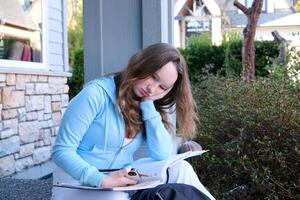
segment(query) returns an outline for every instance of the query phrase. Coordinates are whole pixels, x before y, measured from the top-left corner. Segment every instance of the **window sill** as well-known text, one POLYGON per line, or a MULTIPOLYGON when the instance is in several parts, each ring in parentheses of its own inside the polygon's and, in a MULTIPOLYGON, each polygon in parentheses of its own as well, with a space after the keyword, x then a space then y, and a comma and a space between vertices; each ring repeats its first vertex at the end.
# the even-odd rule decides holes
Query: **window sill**
POLYGON ((40 75, 52 76, 56 76, 71 77, 73 73, 69 72, 51 71, 44 69, 34 69, 20 68, 16 68, 0 67, 0 73, 4 73, 23 74, 40 75))

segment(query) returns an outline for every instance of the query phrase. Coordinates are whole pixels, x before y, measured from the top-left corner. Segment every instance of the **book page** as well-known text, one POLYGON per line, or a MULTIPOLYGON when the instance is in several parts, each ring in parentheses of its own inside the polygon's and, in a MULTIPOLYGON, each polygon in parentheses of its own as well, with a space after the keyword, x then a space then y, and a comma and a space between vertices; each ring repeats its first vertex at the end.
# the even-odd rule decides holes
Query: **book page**
POLYGON ((127 186, 122 187, 104 188, 91 187, 82 185, 76 180, 71 178, 69 179, 64 179, 68 182, 61 182, 60 183, 58 179, 53 185, 55 187, 61 187, 73 189, 93 190, 100 191, 124 191, 137 190, 151 188, 155 187, 160 184, 165 183, 167 178, 167 174, 166 172, 168 167, 172 167, 174 165, 179 161, 187 158, 200 155, 208 150, 202 151, 191 151, 180 154, 171 155, 167 160, 157 161, 151 158, 144 158, 134 161, 131 166, 135 168, 139 173, 149 175, 146 177, 142 176, 138 184, 127 186))
POLYGON ((167 175, 166 171, 168 167, 171 167, 175 165, 178 161, 183 160, 187 158, 195 156, 200 155, 208 151, 209 150, 203 150, 201 151, 191 151, 179 154, 175 154, 170 156, 167 160, 157 161, 151 158, 144 158, 137 160, 132 163, 132 165, 139 173, 148 175, 148 177, 141 177, 141 182, 156 180, 160 180, 164 183, 165 181, 166 183, 167 175))
POLYGON ((88 190, 101 191, 128 191, 146 189, 155 187, 160 184, 162 183, 158 180, 156 180, 154 181, 144 182, 133 185, 126 186, 120 187, 110 187, 106 188, 100 187, 101 188, 96 187, 92 187, 81 185, 77 182, 78 183, 57 183, 52 185, 55 187, 60 187, 74 189, 88 190))

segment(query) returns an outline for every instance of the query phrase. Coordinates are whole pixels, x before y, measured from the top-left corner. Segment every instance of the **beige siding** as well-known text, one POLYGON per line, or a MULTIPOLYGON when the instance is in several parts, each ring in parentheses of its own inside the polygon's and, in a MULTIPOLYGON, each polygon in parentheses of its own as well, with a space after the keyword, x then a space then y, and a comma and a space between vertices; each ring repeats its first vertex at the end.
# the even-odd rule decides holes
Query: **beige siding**
POLYGON ((48 2, 49 6, 48 15, 49 40, 49 69, 52 71, 64 71, 68 68, 65 63, 65 59, 67 59, 66 53, 64 46, 67 41, 63 41, 65 40, 65 36, 64 35, 66 31, 66 27, 64 28, 64 15, 63 9, 67 9, 65 8, 64 7, 63 0, 52 0, 48 2))

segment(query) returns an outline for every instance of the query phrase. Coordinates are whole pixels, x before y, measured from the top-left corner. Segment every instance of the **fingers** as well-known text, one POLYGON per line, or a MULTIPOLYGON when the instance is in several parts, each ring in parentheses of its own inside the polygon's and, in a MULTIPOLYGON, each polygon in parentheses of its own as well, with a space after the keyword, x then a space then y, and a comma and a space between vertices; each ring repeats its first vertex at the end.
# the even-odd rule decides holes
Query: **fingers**
POLYGON ((131 167, 130 166, 123 169, 116 171, 115 171, 111 173, 107 176, 106 176, 102 182, 102 187, 116 187, 129 185, 133 185, 137 183, 137 180, 132 179, 128 177, 125 176, 129 174, 127 173, 133 168, 131 167))
POLYGON ((130 166, 128 166, 122 169, 121 170, 123 174, 127 174, 131 171, 132 167, 130 166))
POLYGON ((133 176, 129 174, 133 168, 130 166, 129 166, 125 168, 121 170, 120 169, 120 173, 125 177, 126 177, 126 179, 134 180, 134 182, 131 181, 131 184, 136 184, 136 183, 139 179, 139 177, 137 173, 135 176, 133 176))
POLYGON ((124 180, 122 182, 126 185, 132 185, 137 184, 137 180, 132 179, 128 177, 124 176, 122 179, 124 180))

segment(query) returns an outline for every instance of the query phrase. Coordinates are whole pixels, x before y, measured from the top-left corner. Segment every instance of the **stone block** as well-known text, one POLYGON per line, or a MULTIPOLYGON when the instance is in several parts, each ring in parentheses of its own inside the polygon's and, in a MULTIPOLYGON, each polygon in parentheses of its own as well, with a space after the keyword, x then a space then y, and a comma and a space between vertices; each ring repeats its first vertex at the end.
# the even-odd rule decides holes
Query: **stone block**
POLYGON ((51 119, 52 115, 51 113, 47 113, 49 114, 44 114, 44 120, 48 120, 51 119))
POLYGON ((51 105, 52 109, 52 112, 60 111, 61 109, 61 102, 52 102, 52 107, 51 105))
POLYGON ((32 111, 34 112, 28 112, 26 115, 26 120, 29 121, 33 121, 38 119, 38 112, 36 111, 32 111))
POLYGON ((6 74, 0 74, 0 82, 5 82, 6 80, 6 74))
POLYGON ((69 90, 69 86, 68 85, 64 85, 63 88, 63 93, 68 94, 69 90))
POLYGON ((17 134, 17 130, 16 129, 12 129, 8 128, 8 129, 1 130, 0 134, 0 138, 2 139, 7 138, 13 135, 17 134))
POLYGON ((49 87, 48 94, 53 94, 51 95, 59 94, 63 94, 64 92, 64 85, 54 84, 52 83, 48 85, 49 87))
POLYGON ((18 128, 18 119, 16 118, 12 119, 3 120, 3 129, 12 129, 17 132, 18 128))
POLYGON ((3 103, 2 101, 3 107, 4 109, 8 109, 13 108, 20 107, 25 105, 25 102, 24 91, 16 91, 11 88, 7 87, 6 87, 2 89, 2 97, 3 103))
POLYGON ((26 83, 25 88, 25 94, 27 95, 31 95, 35 93, 35 88, 33 83, 26 83))
POLYGON ((19 131, 20 139, 22 144, 25 143, 30 143, 38 140, 38 136, 40 128, 40 123, 37 121, 31 121, 29 122, 23 122, 19 124, 19 131))
POLYGON ((61 112, 56 112, 52 113, 52 116, 53 126, 58 126, 60 124, 61 118, 61 112))
POLYGON ((48 81, 49 83, 60 84, 62 85, 67 83, 67 78, 65 77, 49 77, 48 81))
POLYGON ((40 82, 48 82, 48 77, 43 75, 39 75, 37 81, 40 82))
POLYGON ((6 84, 9 86, 16 85, 16 75, 14 74, 7 74, 6 77, 6 84))
POLYGON ((0 177, 1 177, 13 174, 15 171, 15 162, 14 157, 15 156, 12 155, 8 156, 0 158, 0 177))
POLYGON ((49 86, 48 83, 36 83, 35 86, 35 94, 48 94, 49 90, 49 86))
POLYGON ((15 171, 18 172, 24 169, 33 165, 33 159, 30 155, 29 157, 22 158, 15 161, 15 171))
POLYGON ((61 99, 62 105, 62 107, 67 107, 69 102, 69 96, 67 94, 63 94, 61 97, 62 101, 61 99))
POLYGON ((31 75, 29 74, 27 75, 25 75, 26 81, 26 82, 30 82, 31 80, 31 75))
POLYGON ((61 101, 61 95, 52 95, 51 97, 51 101, 61 101))
POLYGON ((51 147, 49 146, 44 146, 46 147, 42 147, 35 149, 35 150, 33 154, 33 160, 34 164, 38 164, 46 161, 50 159, 51 155, 51 147))
POLYGON ((19 122, 23 122, 26 121, 26 111, 25 107, 22 107, 18 109, 18 118, 19 122))
POLYGON ((48 129, 42 129, 39 134, 39 140, 42 140, 44 143, 44 145, 50 145, 51 143, 51 128, 46 128, 48 129))
POLYGON ((35 96, 30 96, 26 97, 26 111, 28 112, 37 110, 41 110, 44 109, 44 96, 40 95, 33 95, 35 96))
POLYGON ((7 110, 2 110, 2 119, 9 119, 17 117, 18 115, 17 109, 9 109, 7 110))
POLYGON ((53 125, 48 123, 50 122, 47 120, 42 120, 44 121, 39 121, 40 127, 41 129, 48 128, 52 126, 53 125))
POLYGON ((20 154, 19 156, 20 158, 28 156, 33 154, 34 150, 34 143, 28 143, 30 144, 21 145, 20 147, 20 151, 19 155, 20 154))
POLYGON ((51 113, 51 96, 44 96, 44 113, 51 113))
POLYGON ((19 151, 20 147, 20 140, 19 136, 13 136, 11 137, 6 139, 0 140, 0 157, 8 155, 19 151))
POLYGON ((38 110, 38 120, 40 121, 44 120, 44 110, 40 110, 39 112, 38 110))
POLYGON ((16 76, 16 89, 19 90, 25 90, 26 79, 26 75, 20 75, 22 74, 16 76))
POLYGON ((36 75, 31 75, 31 82, 37 82, 38 76, 36 75))

